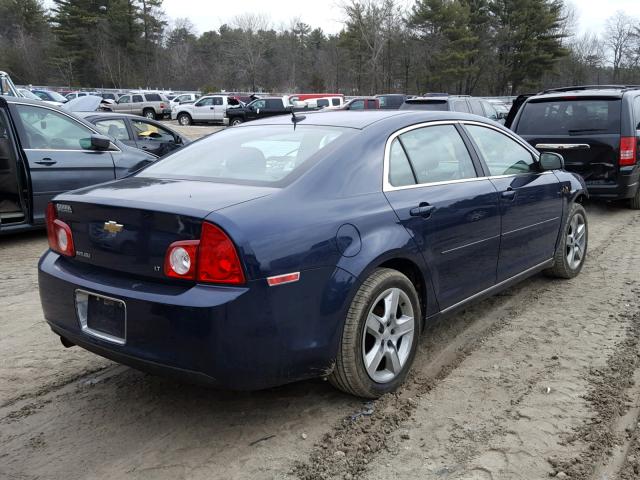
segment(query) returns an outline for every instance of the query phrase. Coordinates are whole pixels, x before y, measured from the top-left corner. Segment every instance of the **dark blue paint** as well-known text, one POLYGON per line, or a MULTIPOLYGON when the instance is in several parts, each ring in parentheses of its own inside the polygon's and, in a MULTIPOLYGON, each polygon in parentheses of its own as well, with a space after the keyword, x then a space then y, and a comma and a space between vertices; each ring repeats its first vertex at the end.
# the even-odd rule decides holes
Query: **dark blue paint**
MULTIPOLYGON (((347 125, 360 130, 336 151, 318 160, 311 169, 283 189, 205 182, 154 179, 135 177, 58 196, 57 201, 71 206, 75 212, 60 216, 71 225, 79 249, 85 249, 91 258, 65 259, 50 251, 41 258, 39 281, 45 318, 56 332, 95 352, 144 369, 171 371, 234 388, 260 388, 324 374, 331 368, 340 340, 344 318, 358 287, 378 265, 401 262, 419 276, 425 317, 430 318, 510 276, 552 257, 568 203, 585 194, 584 184, 567 172, 529 174, 499 179, 485 179, 382 192, 384 144, 389 135, 406 126, 431 120, 480 119, 462 113, 388 112, 308 114, 306 124, 347 125), (171 241, 198 238, 202 220, 213 222, 226 231, 238 248, 248 283, 239 287, 202 285, 165 279, 156 269, 171 241), (80 333, 73 300, 76 287, 125 300, 128 309, 129 327, 126 346, 116 346, 80 333), (300 271, 300 282, 268 288, 265 277, 300 271), (125 231, 113 237, 99 231, 100 222, 113 219, 125 225, 125 231), (409 211, 424 200, 434 207, 429 218, 410 216, 409 211), (517 192, 507 204, 500 194, 510 187, 517 192)), ((272 118, 240 127, 248 130, 267 124, 290 122, 288 118, 272 118)), ((203 141, 215 143, 215 135, 203 141)))

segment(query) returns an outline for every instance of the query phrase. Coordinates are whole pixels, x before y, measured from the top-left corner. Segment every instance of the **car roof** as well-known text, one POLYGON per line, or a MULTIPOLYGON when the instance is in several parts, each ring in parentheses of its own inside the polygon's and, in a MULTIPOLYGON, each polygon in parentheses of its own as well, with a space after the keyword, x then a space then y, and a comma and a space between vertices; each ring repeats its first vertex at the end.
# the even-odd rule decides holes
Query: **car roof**
POLYGON ((584 97, 603 96, 615 98, 621 98, 626 92, 633 91, 640 92, 640 86, 626 86, 622 85, 618 86, 614 85, 605 85, 601 86, 577 86, 554 89, 549 89, 531 96, 531 99, 543 99, 547 98, 552 99, 565 97, 569 96, 574 97, 584 97))
MULTIPOLYGON (((368 110, 363 111, 315 111, 311 112, 299 111, 295 112, 297 117, 304 117, 298 121, 297 125, 330 126, 363 129, 375 123, 384 122, 397 123, 400 129, 406 125, 425 122, 443 120, 471 120, 494 125, 500 125, 485 118, 475 115, 457 112, 438 111, 402 110, 368 110)), ((241 124, 232 128, 246 128, 258 125, 292 125, 292 115, 278 115, 241 124)))
MULTIPOLYGON (((4 101, 7 103, 17 103, 28 104, 36 106, 43 107, 43 101, 39 100, 30 99, 23 97, 4 96, 0 95, 0 102, 4 101)), ((57 108, 50 104, 45 105, 47 108, 52 107, 57 108)), ((34 90, 37 91, 39 90, 34 90)))

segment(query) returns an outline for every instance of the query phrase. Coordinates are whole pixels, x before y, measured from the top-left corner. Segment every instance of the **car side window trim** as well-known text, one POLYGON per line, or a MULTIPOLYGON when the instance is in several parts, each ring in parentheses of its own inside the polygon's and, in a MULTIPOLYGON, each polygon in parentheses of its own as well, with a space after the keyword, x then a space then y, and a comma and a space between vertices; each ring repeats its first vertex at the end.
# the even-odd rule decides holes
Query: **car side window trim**
MULTIPOLYGON (((529 151, 532 155, 536 164, 539 160, 539 153, 531 146, 510 132, 501 129, 486 123, 469 120, 451 120, 447 121, 439 121, 425 122, 418 124, 409 126, 395 132, 388 138, 385 145, 383 169, 383 192, 424 187, 428 186, 471 182, 492 179, 507 178, 525 175, 530 175, 530 173, 520 173, 500 175, 492 175, 488 174, 488 168, 477 152, 475 145, 469 143, 470 141, 468 133, 463 129, 464 125, 475 125, 492 129, 512 139, 529 151), (479 175, 485 174, 474 178, 460 179, 401 186, 396 187, 392 185, 389 180, 389 162, 391 145, 394 139, 400 135, 411 130, 428 126, 441 125, 446 125, 452 124, 463 130, 461 136, 473 160, 479 175), (478 171, 478 162, 483 170, 478 171)), ((554 172, 547 171, 538 173, 541 175, 551 174, 554 172)))
MULTIPOLYGON (((429 186, 462 183, 483 180, 489 178, 485 176, 481 176, 484 172, 476 152, 472 147, 466 137, 465 132, 461 132, 460 121, 456 120, 448 120, 446 121, 437 121, 425 122, 405 127, 391 134, 387 140, 385 145, 383 169, 383 191, 390 191, 425 187, 429 186), (477 176, 468 178, 422 183, 418 183, 410 185, 394 186, 390 183, 389 177, 390 173, 390 161, 391 147, 394 140, 403 134, 416 129, 440 125, 453 125, 456 129, 462 140, 472 161, 477 176)), ((404 151, 404 146, 401 141, 400 143, 404 151)))

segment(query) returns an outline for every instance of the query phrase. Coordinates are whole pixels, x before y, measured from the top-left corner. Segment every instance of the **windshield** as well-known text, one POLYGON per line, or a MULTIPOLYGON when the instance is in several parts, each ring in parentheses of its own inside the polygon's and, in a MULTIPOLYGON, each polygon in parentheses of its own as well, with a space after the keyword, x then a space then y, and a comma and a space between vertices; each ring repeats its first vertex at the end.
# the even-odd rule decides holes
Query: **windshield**
POLYGON ((320 126, 306 126, 298 125, 294 130, 293 125, 261 125, 257 127, 230 128, 212 135, 192 144, 157 162, 140 172, 138 176, 162 178, 181 178, 276 186, 287 183, 311 163, 316 154, 348 137, 353 130, 348 128, 320 126))
POLYGON ((40 97, 39 97, 30 91, 25 89, 19 89, 18 91, 24 98, 36 100, 41 100, 40 97))
POLYGON ((517 133, 525 135, 586 135, 596 133, 609 133, 620 134, 620 109, 621 99, 569 99, 559 98, 542 101, 526 103, 517 126, 517 133))
POLYGON ((66 98, 60 94, 54 91, 47 91, 47 92, 51 97, 54 101, 61 102, 63 103, 67 101, 67 98, 66 98))

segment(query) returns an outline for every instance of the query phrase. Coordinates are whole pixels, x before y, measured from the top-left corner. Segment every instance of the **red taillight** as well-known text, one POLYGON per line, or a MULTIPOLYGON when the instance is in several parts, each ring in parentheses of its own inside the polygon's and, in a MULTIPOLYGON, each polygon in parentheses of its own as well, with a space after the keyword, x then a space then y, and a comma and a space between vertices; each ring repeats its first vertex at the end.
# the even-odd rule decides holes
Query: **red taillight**
POLYGON ((620 147, 619 166, 626 166, 635 165, 636 161, 636 155, 637 137, 621 137, 620 142, 620 147))
POLYGON ((71 228, 66 223, 61 220, 57 219, 57 212, 54 204, 50 202, 47 207, 46 216, 46 221, 48 240, 50 248, 58 253, 62 255, 71 257, 75 256, 75 250, 71 228))
POLYGON ((165 104, 163 103, 161 103, 160 106, 161 109, 164 109, 165 108, 165 104))
POLYGON ((165 254, 164 271, 168 277, 195 280, 208 283, 235 284, 241 284, 245 282, 242 266, 233 243, 223 230, 211 223, 203 222, 200 240, 181 241, 172 243, 165 254))
POLYGON ((175 278, 190 279, 195 279, 195 274, 199 240, 192 240, 190 241, 180 241, 172 243, 166 253, 164 267, 164 271, 167 276, 175 278))
POLYGON ((197 277, 198 281, 215 283, 234 284, 242 284, 245 280, 242 268, 235 246, 225 232, 211 223, 203 222, 198 254, 197 277))

